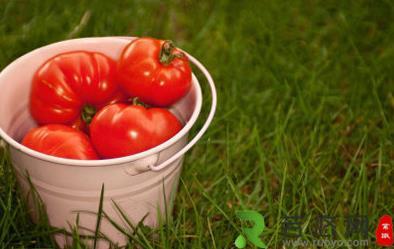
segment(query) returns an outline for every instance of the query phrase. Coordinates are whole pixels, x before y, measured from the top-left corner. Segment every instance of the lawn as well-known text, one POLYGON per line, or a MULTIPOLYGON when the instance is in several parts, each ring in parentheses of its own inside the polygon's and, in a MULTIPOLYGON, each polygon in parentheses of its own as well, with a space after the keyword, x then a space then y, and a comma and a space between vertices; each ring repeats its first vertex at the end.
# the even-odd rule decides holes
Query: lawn
MULTIPOLYGON (((260 238, 271 248, 293 248, 292 246, 282 247, 285 240, 283 225, 289 216, 302 216, 302 240, 314 240, 313 225, 317 217, 326 216, 335 217, 337 240, 364 239, 361 234, 346 235, 347 216, 368 216, 368 248, 375 248, 375 229, 382 214, 394 215, 394 3, 388 0, 364 1, 323 1, 309 0, 277 1, 273 0, 259 1, 64 1, 35 0, 31 1, 0 0, 0 68, 33 49, 56 41, 78 37, 122 35, 149 36, 170 39, 203 62, 212 74, 217 87, 219 100, 217 114, 212 125, 204 137, 186 156, 172 221, 155 231, 144 228, 139 235, 142 248, 235 248, 234 243, 242 228, 236 212, 245 209, 255 210, 264 216, 266 227, 260 238)), ((51 236, 55 231, 44 221, 34 225, 30 220, 24 203, 18 196, 7 153, 3 148, 0 152, 0 248, 54 248, 51 236)), ((204 115, 208 110, 209 98, 204 103, 204 115)), ((362 248, 335 245, 329 248, 362 248)), ((132 242, 128 247, 133 249, 136 242, 132 242)), ((83 247, 76 242, 75 248, 83 247)))

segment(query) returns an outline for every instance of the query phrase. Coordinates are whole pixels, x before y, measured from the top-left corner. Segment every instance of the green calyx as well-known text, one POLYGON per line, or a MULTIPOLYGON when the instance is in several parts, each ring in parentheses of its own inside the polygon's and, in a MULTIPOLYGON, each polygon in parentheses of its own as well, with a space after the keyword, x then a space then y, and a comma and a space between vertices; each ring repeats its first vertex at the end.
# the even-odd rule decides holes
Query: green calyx
POLYGON ((81 114, 81 117, 84 122, 89 125, 91 122, 93 118, 97 111, 95 107, 91 105, 87 104, 83 107, 81 114))
POLYGON ((175 58, 181 58, 185 56, 184 53, 180 52, 173 53, 175 47, 172 41, 168 40, 166 40, 162 45, 159 56, 159 60, 161 64, 165 65, 169 65, 175 58))
POLYGON ((131 98, 132 105, 142 106, 143 107, 148 108, 149 106, 141 101, 140 101, 138 97, 133 97, 135 98, 131 98))

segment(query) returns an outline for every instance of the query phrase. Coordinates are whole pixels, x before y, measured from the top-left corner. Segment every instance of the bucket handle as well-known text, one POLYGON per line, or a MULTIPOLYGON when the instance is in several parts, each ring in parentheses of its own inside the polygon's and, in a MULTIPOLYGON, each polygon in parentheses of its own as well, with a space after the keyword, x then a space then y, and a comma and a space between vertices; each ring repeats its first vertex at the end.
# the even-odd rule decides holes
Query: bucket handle
POLYGON ((152 164, 148 166, 150 170, 155 171, 159 171, 165 168, 178 159, 195 145, 198 141, 203 135, 206 131, 211 123, 215 113, 217 104, 217 94, 214 82, 210 74, 206 68, 196 59, 192 56, 186 53, 185 53, 188 57, 191 62, 201 71, 207 80, 210 88, 211 98, 211 104, 210 111, 206 120, 199 132, 195 135, 193 139, 190 140, 183 148, 166 160, 158 165, 152 164))

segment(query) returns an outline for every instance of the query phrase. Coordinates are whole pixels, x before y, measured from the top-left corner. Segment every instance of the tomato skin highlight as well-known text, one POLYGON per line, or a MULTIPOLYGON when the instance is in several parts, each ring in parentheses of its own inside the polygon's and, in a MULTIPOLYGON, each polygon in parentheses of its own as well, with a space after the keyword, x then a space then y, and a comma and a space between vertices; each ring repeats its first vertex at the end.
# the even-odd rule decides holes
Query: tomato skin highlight
POLYGON ((90 126, 91 141, 97 152, 103 158, 114 158, 132 155, 152 148, 166 141, 172 137, 182 129, 182 125, 176 117, 168 110, 160 108, 147 108, 137 105, 114 104, 105 107, 96 114, 90 126))
POLYGON ((68 126, 56 124, 51 124, 31 129, 22 140, 22 144, 32 149, 42 153, 63 158, 85 160, 94 160, 99 159, 87 135, 79 131, 68 126))
MULTIPOLYGON (((30 113, 39 125, 52 124, 63 124, 73 126, 79 119, 84 106, 89 105, 97 108, 104 105, 111 100, 119 92, 119 87, 116 81, 116 62, 103 54, 95 52, 79 51, 73 51, 60 54, 51 58, 42 65, 36 72, 33 78, 30 99, 30 113)), ((85 125, 78 125, 82 127, 85 125)))
POLYGON ((150 38, 140 38, 133 41, 125 47, 118 63, 118 77, 119 83, 128 94, 132 97, 137 97, 143 102, 150 105, 161 107, 167 107, 173 104, 187 94, 191 86, 192 73, 188 58, 183 52, 175 48, 169 50, 169 56, 175 55, 174 58, 167 60, 168 64, 160 61, 162 48, 166 41, 150 38))

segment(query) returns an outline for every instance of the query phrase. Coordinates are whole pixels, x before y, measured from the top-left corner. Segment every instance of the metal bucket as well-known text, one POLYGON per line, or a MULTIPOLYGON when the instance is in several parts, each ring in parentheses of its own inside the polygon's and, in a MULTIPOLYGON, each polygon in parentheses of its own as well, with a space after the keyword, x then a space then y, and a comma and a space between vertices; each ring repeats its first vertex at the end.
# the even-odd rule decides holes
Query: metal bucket
MULTIPOLYGON (((216 107, 216 91, 212 78, 202 64, 186 53, 190 59, 207 79, 210 86, 212 102, 208 116, 202 127, 188 143, 188 133, 198 118, 202 104, 202 95, 200 85, 194 74, 191 91, 182 99, 169 109, 185 124, 182 130, 169 140, 162 144, 149 150, 130 156, 112 159, 87 161, 67 159, 50 156, 30 149, 19 143, 26 132, 36 125, 29 112, 28 105, 31 81, 34 73, 43 62, 57 54, 68 51, 77 50, 97 51, 117 60, 122 50, 134 38, 128 37, 104 37, 100 38, 86 38, 69 40, 56 43, 37 49, 21 57, 13 62, 0 73, 0 135, 9 145, 12 163, 23 193, 27 196, 31 191, 31 186, 27 180, 27 172, 32 184, 37 191, 45 206, 49 221, 52 226, 69 229, 69 224, 75 224, 78 212, 80 226, 95 231, 97 215, 79 211, 85 211, 97 212, 99 204, 101 187, 105 185, 105 192, 103 204, 104 211, 118 224, 125 224, 113 203, 115 201, 135 225, 144 218, 143 224, 154 227, 158 225, 159 215, 166 215, 165 210, 171 210, 170 201, 176 192, 184 154, 199 140, 210 124, 214 115, 216 107)), ((100 231, 121 246, 126 243, 126 237, 107 221, 103 218, 100 231)), ((70 242, 68 237, 57 235, 56 240, 61 247, 70 242)), ((106 242, 100 241, 98 248, 106 248, 106 242)), ((81 233, 92 234, 81 229, 81 233)), ((37 212, 33 206, 33 215, 37 212)))

